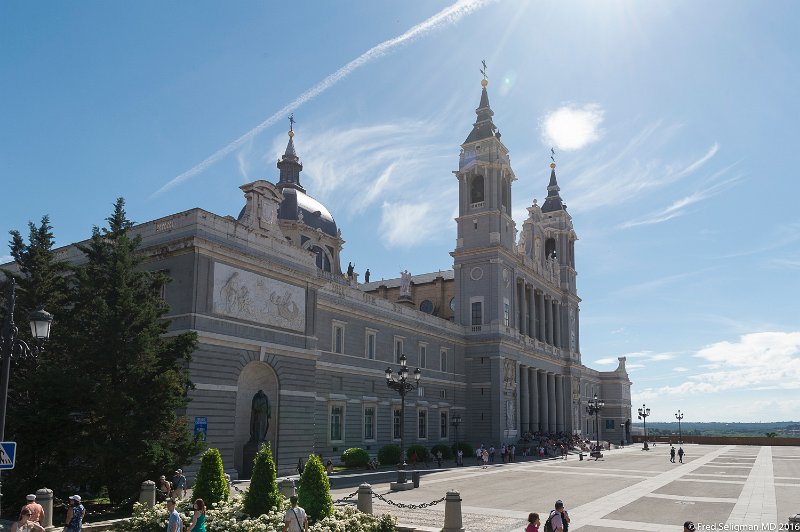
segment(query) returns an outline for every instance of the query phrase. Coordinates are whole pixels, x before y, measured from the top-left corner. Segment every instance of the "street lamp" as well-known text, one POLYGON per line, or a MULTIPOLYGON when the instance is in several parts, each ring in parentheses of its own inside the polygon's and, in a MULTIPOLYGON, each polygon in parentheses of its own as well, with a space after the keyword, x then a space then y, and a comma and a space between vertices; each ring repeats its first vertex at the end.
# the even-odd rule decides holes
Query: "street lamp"
POLYGON ((646 417, 650 416, 650 410, 644 403, 643 406, 638 409, 638 417, 643 420, 644 428, 644 441, 643 450, 649 450, 647 439, 646 421, 646 417))
POLYGON ((595 453, 591 453, 594 455, 596 453, 600 453, 599 432, 599 414, 600 410, 604 407, 604 401, 598 398, 596 394, 595 394, 593 399, 589 400, 586 408, 587 412, 590 416, 595 415, 596 442, 595 453))
POLYGON ((459 413, 455 413, 452 417, 451 421, 451 425, 455 428, 455 455, 456 465, 458 466, 460 465, 458 459, 459 444, 458 429, 462 421, 462 417, 459 413))
POLYGON ((413 373, 414 384, 408 381, 409 373, 406 356, 403 353, 400 358, 400 367, 395 374, 390 366, 386 368, 385 373, 388 387, 400 393, 401 401, 400 431, 401 449, 401 462, 398 466, 398 483, 406 483, 406 474, 405 469, 407 465, 405 461, 404 430, 405 425, 404 421, 405 415, 405 397, 407 393, 418 387, 421 372, 419 368, 416 368, 413 373))
POLYGON ((2 364, 2 378, 0 382, 0 441, 4 441, 5 423, 9 382, 12 358, 33 358, 43 349, 43 344, 49 337, 53 318, 51 314, 41 309, 34 311, 29 314, 31 334, 36 344, 30 345, 18 337, 18 330, 14 322, 14 314, 16 298, 16 292, 15 279, 11 278, 5 318, 0 333, 0 360, 2 364))
POLYGON ((675 416, 678 421, 679 429, 679 439, 678 443, 680 444, 684 443, 682 441, 681 422, 682 418, 683 419, 684 415, 681 411, 680 409, 675 415, 675 416))

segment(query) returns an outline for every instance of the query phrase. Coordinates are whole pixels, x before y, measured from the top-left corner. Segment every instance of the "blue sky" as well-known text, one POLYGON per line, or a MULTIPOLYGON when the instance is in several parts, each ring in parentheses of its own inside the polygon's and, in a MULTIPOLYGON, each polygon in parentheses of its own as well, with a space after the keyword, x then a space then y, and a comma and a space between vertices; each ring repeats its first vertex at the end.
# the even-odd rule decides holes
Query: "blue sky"
POLYGON ((583 362, 596 369, 615 369, 617 356, 628 355, 635 407, 646 401, 654 421, 667 421, 680 407, 687 420, 760 421, 800 419, 800 324, 798 320, 800 246, 798 118, 800 83, 797 2, 673 1, 669 2, 577 1, 527 2, 478 0, 457 2, 103 2, 39 3, 12 1, 0 3, 0 106, 0 171, 3 187, 0 229, 25 228, 26 223, 49 213, 60 245, 87 238, 93 225, 102 225, 116 196, 126 197, 130 218, 142 222, 198 206, 221 215, 237 215, 244 201, 238 186, 259 178, 277 181, 276 159, 285 147, 288 111, 295 111, 296 148, 304 163, 303 185, 332 211, 346 241, 342 260, 371 270, 374 279, 396 277, 403 268, 415 274, 452 268, 457 203, 456 170, 460 145, 469 133, 480 94, 480 59, 488 62, 490 101, 518 178, 513 190, 514 215, 520 227, 527 206, 546 195, 550 146, 556 146, 559 182, 580 239, 576 248, 583 362))

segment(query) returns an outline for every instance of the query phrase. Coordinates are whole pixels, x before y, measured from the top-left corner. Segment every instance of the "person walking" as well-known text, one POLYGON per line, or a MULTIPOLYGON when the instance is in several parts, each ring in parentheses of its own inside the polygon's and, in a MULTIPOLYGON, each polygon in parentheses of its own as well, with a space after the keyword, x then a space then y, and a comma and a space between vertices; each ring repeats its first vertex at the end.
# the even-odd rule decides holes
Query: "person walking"
POLYGON ((437 463, 437 467, 441 469, 442 455, 443 457, 442 453, 441 449, 440 449, 436 451, 435 455, 437 463))
POLYGON ((670 450, 670 461, 671 463, 675 463, 676 450, 675 449, 673 445, 670 450))
POLYGON ((530 513, 528 519, 528 524, 524 532, 539 532, 540 518, 538 513, 530 513))
POLYGON ((182 528, 182 522, 179 514, 176 509, 176 502, 174 498, 170 498, 167 500, 168 520, 166 530, 166 532, 181 532, 182 528))
POLYGON ((460 447, 457 451, 457 460, 456 465, 459 466, 463 466, 463 451, 460 447))
POLYGON ((308 520, 305 510, 297 505, 298 498, 295 494, 290 499, 291 508, 287 510, 284 516, 284 525, 283 532, 308 532, 308 520))
POLYGON ((484 469, 488 467, 489 457, 489 453, 487 449, 483 449, 482 454, 482 460, 483 466, 482 466, 484 469))
POLYGON ((82 528, 82 523, 85 513, 85 509, 81 502, 81 497, 77 494, 69 497, 70 503, 67 513, 65 524, 64 532, 80 532, 82 528))
POLYGON ((187 481, 186 477, 182 474, 182 469, 177 469, 173 478, 172 484, 173 492, 173 496, 178 500, 182 499, 185 494, 185 492, 187 481))
POLYGON ((10 530, 12 532, 45 532, 45 529, 37 522, 31 521, 32 511, 25 505, 21 511, 18 520, 13 523, 10 530))
POLYGON ((26 505, 21 509, 23 510, 27 509, 31 512, 30 521, 36 523, 41 524, 44 514, 44 510, 42 506, 36 502, 36 495, 32 494, 28 494, 26 497, 26 505))
POLYGON ((159 480, 159 484, 160 500, 165 500, 169 497, 172 490, 172 486, 170 482, 166 479, 165 475, 161 475, 159 480))
POLYGON ((683 463, 684 451, 680 446, 678 450, 679 462, 682 463, 683 463))
POLYGON ((193 508, 194 511, 191 525, 187 532, 206 532, 206 510, 204 501, 200 498, 195 500, 193 508))
POLYGON ((550 513, 548 519, 545 525, 545 530, 548 530, 547 522, 550 522, 550 528, 555 532, 568 532, 569 524, 570 521, 569 516, 561 500, 557 500, 555 503, 554 508, 550 513))
POLYGON ((492 464, 495 462, 495 458, 496 450, 494 446, 492 444, 489 449, 489 459, 492 464))

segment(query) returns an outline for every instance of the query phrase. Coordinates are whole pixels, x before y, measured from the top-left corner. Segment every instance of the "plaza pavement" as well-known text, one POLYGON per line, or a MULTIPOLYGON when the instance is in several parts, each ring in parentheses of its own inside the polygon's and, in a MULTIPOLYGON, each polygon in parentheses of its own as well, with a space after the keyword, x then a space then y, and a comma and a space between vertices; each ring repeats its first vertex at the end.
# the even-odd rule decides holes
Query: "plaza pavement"
MULTIPOLYGON (((570 531, 595 532, 625 531, 681 531, 684 520, 693 520, 696 524, 715 525, 719 531, 722 525, 778 525, 764 530, 781 530, 779 525, 800 511, 800 447, 774 447, 685 445, 684 464, 669 462, 669 445, 659 445, 645 452, 638 446, 604 452, 604 459, 579 461, 575 454, 565 461, 559 459, 491 465, 487 468, 469 466, 428 473, 422 476, 420 488, 403 492, 391 492, 385 475, 375 477, 372 490, 396 502, 416 504, 438 500, 450 489, 461 492, 464 527, 469 531, 523 531, 529 512, 539 512, 543 522, 556 499, 562 499, 571 517, 570 531)), ((391 512, 400 523, 440 530, 444 521, 444 503, 421 510, 398 509, 373 498, 374 513, 391 512)), ((353 486, 332 489, 333 500, 352 494, 353 486)))

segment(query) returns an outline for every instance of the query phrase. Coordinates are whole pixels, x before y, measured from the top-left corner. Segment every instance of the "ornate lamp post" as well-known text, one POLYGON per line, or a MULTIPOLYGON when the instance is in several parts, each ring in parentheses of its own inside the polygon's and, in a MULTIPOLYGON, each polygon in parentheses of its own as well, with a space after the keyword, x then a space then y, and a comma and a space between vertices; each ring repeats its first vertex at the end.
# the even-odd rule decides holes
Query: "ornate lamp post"
POLYGON ((452 416, 451 420, 451 424, 455 430, 455 446, 456 450, 455 453, 456 465, 459 466, 458 459, 459 442, 458 429, 462 421, 462 417, 458 412, 452 416))
POLYGON ((398 466, 398 483, 406 483, 406 474, 405 469, 407 465, 405 461, 404 431, 405 425, 404 421, 405 415, 405 397, 407 393, 417 388, 421 374, 420 368, 416 368, 413 373, 413 384, 408 380, 409 374, 406 357, 403 353, 400 358, 400 367, 395 374, 390 366, 386 368, 385 373, 388 387, 398 392, 401 398, 400 434, 401 446, 401 462, 398 466))
POLYGON ((638 409, 638 417, 643 420, 644 428, 644 441, 643 450, 649 450, 647 439, 646 421, 646 417, 650 416, 650 410, 644 403, 643 406, 638 409))
POLYGON ((682 441, 681 422, 682 418, 683 419, 684 415, 681 411, 680 409, 675 415, 675 416, 678 421, 679 429, 679 439, 678 443, 680 444, 684 443, 682 441))
POLYGON ((51 314, 41 309, 31 312, 29 316, 31 333, 36 343, 30 346, 23 340, 18 337, 18 330, 14 322, 14 314, 16 298, 15 288, 15 281, 12 277, 10 281, 9 295, 7 299, 6 315, 2 325, 2 330, 0 336, 0 359, 2 363, 2 378, 0 382, 0 441, 4 441, 4 437, 8 390, 12 358, 33 358, 43 349, 43 344, 49 337, 53 318, 51 314))
POLYGON ((589 400, 587 404, 586 411, 590 416, 595 415, 596 445, 595 450, 592 454, 600 452, 599 435, 599 414, 600 410, 604 407, 604 401, 598 398, 596 394, 595 394, 593 399, 589 400))

